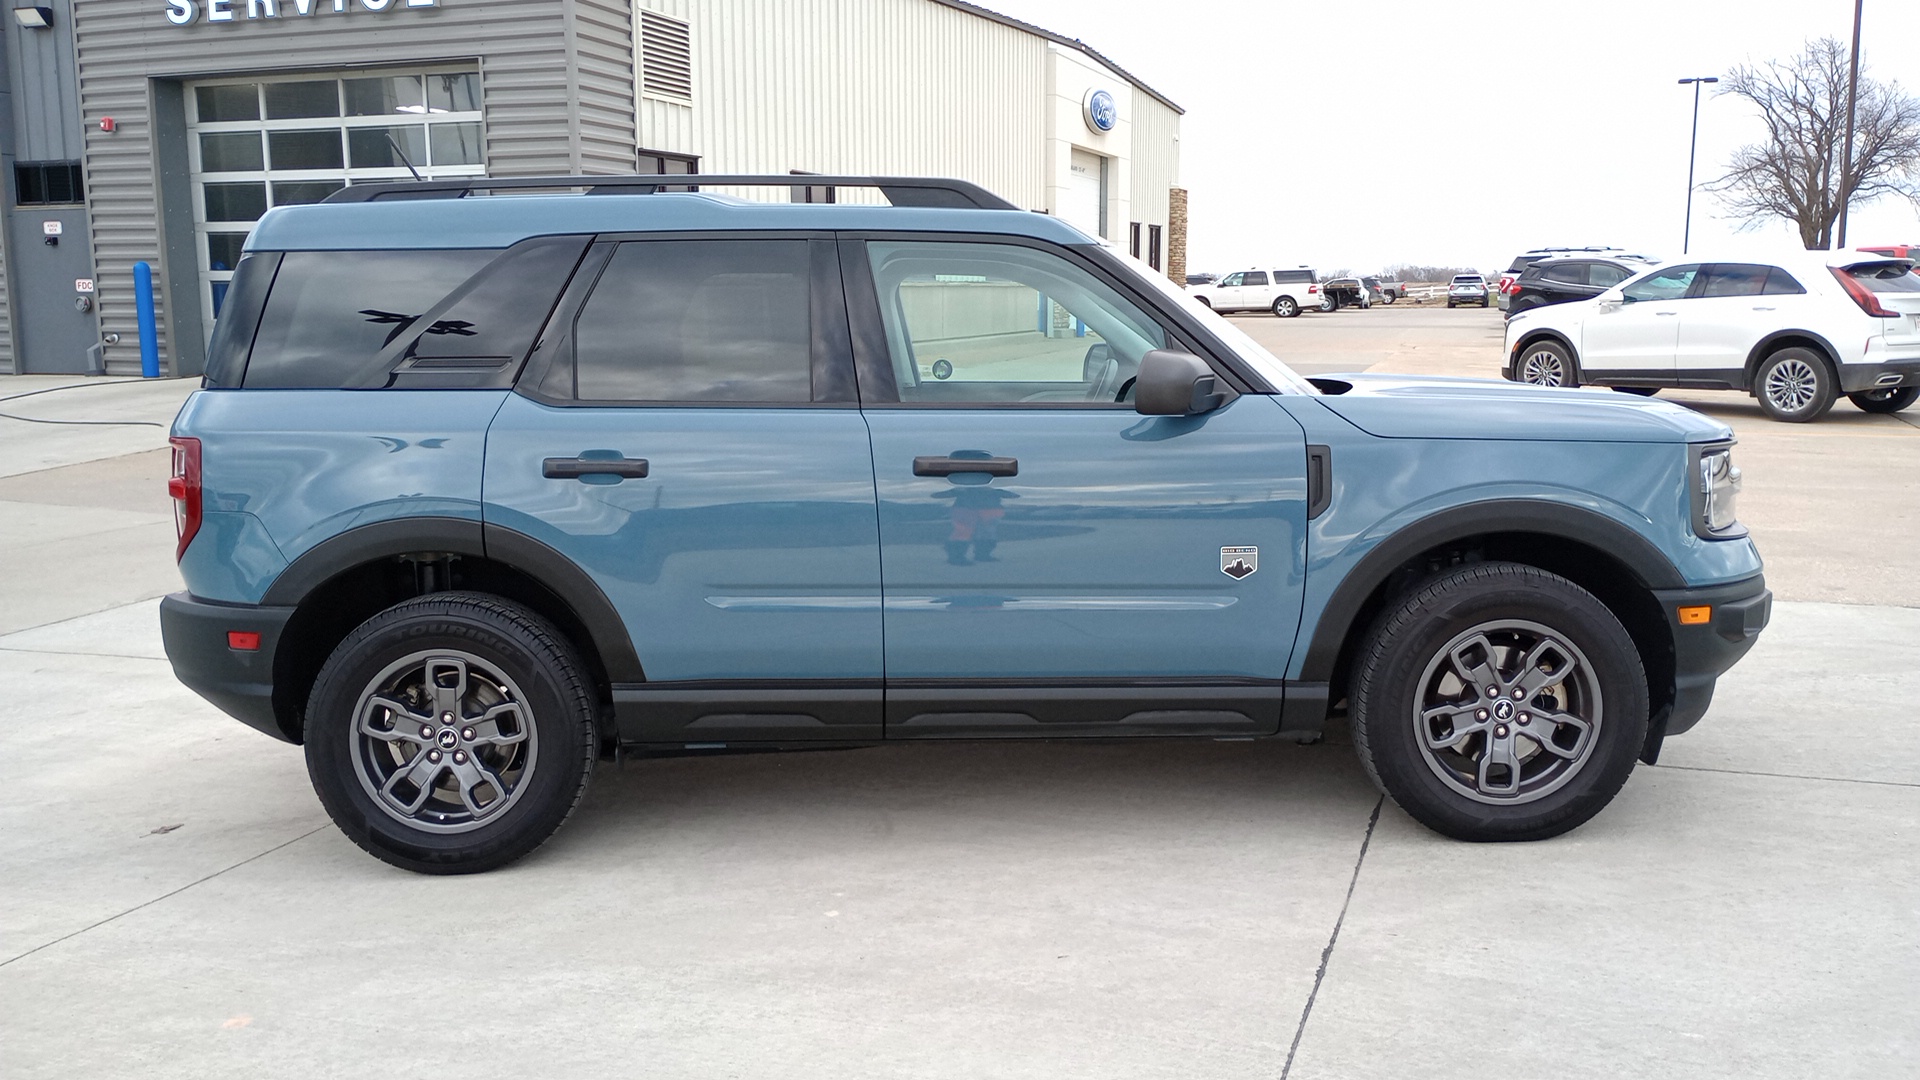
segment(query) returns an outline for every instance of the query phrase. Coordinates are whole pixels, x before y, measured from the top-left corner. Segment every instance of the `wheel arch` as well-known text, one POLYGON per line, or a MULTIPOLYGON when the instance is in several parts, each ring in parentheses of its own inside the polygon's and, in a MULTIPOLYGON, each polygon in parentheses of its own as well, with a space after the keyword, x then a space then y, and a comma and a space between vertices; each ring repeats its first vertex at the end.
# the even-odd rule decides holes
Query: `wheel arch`
POLYGON ((372 523, 341 532, 300 555, 270 586, 261 604, 296 608, 274 653, 273 703, 276 720, 290 741, 301 742, 306 698, 328 656, 353 628, 382 609, 414 596, 456 589, 491 593, 523 605, 554 623, 577 647, 603 699, 610 701, 613 682, 644 682, 644 673, 623 621, 598 585, 558 550, 516 531, 468 519, 423 516, 372 523))
POLYGON ((1496 500, 1459 507, 1413 522, 1379 543, 1344 577, 1325 604, 1301 663, 1299 681, 1328 684, 1330 704, 1344 698, 1349 671, 1358 647, 1384 609, 1424 579, 1451 566, 1478 561, 1511 561, 1559 574, 1592 593, 1618 617, 1640 651, 1649 681, 1650 702, 1655 718, 1674 702, 1675 669, 1673 636, 1654 590, 1685 587, 1684 577, 1657 547, 1627 526, 1592 510, 1527 500, 1496 500))
POLYGON ((1518 377, 1519 357, 1526 349, 1542 341, 1551 341, 1565 349, 1573 369, 1569 374, 1577 383, 1581 364, 1579 352, 1567 335, 1557 329, 1539 328, 1527 332, 1518 340, 1510 353, 1507 364, 1507 372, 1509 379, 1517 381, 1518 377))
POLYGON ((1751 350, 1743 368, 1745 384, 1741 389, 1752 391, 1760 365, 1773 354, 1785 348, 1798 347, 1810 349, 1824 358, 1829 367, 1829 373, 1838 379, 1838 352, 1827 338, 1815 332, 1799 329, 1787 329, 1773 332, 1762 338, 1751 350))

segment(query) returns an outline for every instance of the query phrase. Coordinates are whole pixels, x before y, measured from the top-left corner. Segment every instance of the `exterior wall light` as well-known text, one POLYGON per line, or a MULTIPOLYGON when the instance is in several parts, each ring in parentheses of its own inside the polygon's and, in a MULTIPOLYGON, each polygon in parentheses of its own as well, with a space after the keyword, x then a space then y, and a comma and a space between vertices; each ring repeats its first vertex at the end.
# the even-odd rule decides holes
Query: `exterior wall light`
POLYGON ((13 15, 17 24, 22 27, 40 29, 50 28, 53 24, 53 9, 49 7, 30 6, 13 8, 13 15))

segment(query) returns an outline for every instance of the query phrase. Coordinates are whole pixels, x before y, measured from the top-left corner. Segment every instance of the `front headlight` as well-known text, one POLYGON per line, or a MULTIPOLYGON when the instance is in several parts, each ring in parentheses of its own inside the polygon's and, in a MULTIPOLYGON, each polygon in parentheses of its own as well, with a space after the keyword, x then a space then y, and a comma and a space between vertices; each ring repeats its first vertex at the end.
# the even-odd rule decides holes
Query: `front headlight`
POLYGON ((1741 485, 1741 471, 1731 463, 1731 444, 1716 445, 1699 449, 1694 504, 1696 511, 1696 530, 1703 536, 1723 539, 1738 528, 1736 505, 1741 485))

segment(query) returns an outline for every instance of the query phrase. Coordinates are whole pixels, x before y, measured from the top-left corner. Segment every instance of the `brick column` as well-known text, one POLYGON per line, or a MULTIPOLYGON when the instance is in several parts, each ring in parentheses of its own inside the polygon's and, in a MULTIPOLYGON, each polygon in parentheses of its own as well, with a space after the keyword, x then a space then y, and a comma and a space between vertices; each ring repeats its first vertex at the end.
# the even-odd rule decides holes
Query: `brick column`
POLYGON ((1184 285, 1187 273, 1187 257, 1188 192, 1185 188, 1175 187, 1170 189, 1170 207, 1167 243, 1166 272, 1173 282, 1184 285))

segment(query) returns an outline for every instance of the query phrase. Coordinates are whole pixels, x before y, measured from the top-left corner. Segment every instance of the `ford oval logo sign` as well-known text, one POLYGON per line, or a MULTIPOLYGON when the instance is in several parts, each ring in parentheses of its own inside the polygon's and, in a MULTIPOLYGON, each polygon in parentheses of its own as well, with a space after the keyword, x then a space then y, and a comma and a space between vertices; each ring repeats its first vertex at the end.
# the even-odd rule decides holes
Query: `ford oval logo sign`
POLYGON ((1118 111, 1114 97, 1107 90, 1095 89, 1088 93, 1083 104, 1085 122, 1092 131, 1103 134, 1113 131, 1117 123, 1118 111))

